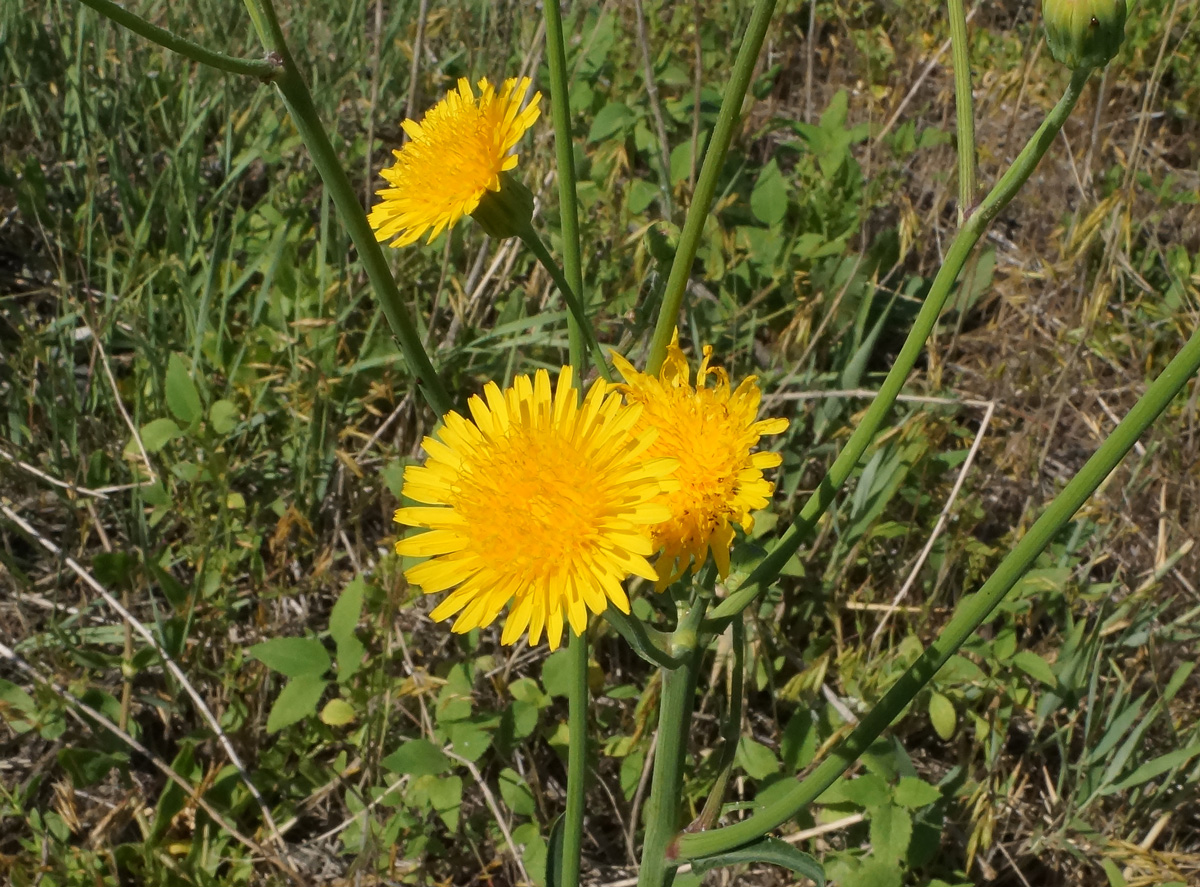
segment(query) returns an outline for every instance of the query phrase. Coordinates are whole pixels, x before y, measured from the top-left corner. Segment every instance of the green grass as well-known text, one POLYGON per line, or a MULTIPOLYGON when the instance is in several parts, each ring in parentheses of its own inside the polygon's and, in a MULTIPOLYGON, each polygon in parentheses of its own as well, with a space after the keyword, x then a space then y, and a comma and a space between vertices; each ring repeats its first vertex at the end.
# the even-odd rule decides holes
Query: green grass
MULTIPOLYGON (((14 884, 237 884, 361 877, 364 883, 512 883, 543 879, 546 837, 565 796, 566 711, 561 662, 541 648, 500 648, 495 630, 459 637, 430 622, 390 550, 401 471, 435 422, 412 388, 341 225, 272 89, 186 64, 71 3, 0 8, 0 507, 0 641, 20 659, 0 659, 0 867, 14 884), (79 572, 88 575, 154 636, 152 645, 79 572)), ((990 237, 958 312, 949 314, 911 391, 938 401, 904 400, 837 508, 748 623, 747 708, 731 792, 738 802, 780 791, 885 690, 1092 450, 1195 325, 1200 267, 1194 9, 1149 2, 1132 14, 1127 46, 990 237), (948 501, 948 518, 894 609, 948 501)), ((839 884, 1183 884, 1200 877, 1200 681, 1189 667, 1200 631, 1194 539, 1200 532, 1193 388, 972 641, 855 770, 797 823, 839 884)), ((783 517, 821 476, 913 317, 955 223, 949 61, 922 73, 947 34, 933 7, 838 2, 806 6, 781 7, 700 248, 680 327, 686 341, 712 344, 735 377, 758 372, 772 412, 791 416, 776 497, 783 517)), ((715 120, 741 7, 693 7, 648 3, 649 43, 668 150, 662 163, 631 4, 568 17, 585 269, 601 341, 637 354, 646 342, 693 179, 694 147, 715 120)), ((353 3, 333 14, 299 4, 284 25, 347 170, 367 200, 411 101, 417 114, 461 76, 544 75, 536 18, 523 4, 432 4, 416 51, 418 3, 353 3)), ((566 358, 565 318, 548 279, 514 243, 493 244, 470 222, 434 244, 388 254, 444 379, 458 396, 566 358)), ((660 687, 619 638, 597 628, 592 684, 597 732, 583 871, 596 884, 627 875, 643 824, 637 809, 660 687)), ((1056 96, 1067 75, 1049 63, 1027 16, 982 8, 972 29, 982 182, 991 182, 1056 96)), ((729 657, 719 651, 705 665, 684 792, 698 813, 716 776, 729 657)), ((136 7, 207 46, 252 57, 260 53, 240 5, 196 1, 136 7)), ((540 230, 557 237, 552 134, 546 121, 521 148, 521 173, 541 200, 540 230)), ((778 884, 773 872, 738 873, 744 883, 778 884)), ((769 539, 777 518, 764 514, 755 532, 769 539)))

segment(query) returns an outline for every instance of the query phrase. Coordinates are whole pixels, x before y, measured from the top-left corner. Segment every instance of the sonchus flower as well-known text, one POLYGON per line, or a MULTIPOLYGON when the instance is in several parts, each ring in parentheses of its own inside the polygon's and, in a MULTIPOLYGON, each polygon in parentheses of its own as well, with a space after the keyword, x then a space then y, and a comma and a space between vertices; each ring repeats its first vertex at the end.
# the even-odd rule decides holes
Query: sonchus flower
POLYGON ((610 603, 628 614, 629 602, 621 582, 632 573, 652 580, 657 575, 646 557, 654 552, 650 528, 670 516, 659 495, 673 462, 645 456, 653 437, 630 434, 641 412, 622 404, 620 395, 603 381, 596 381, 580 406, 569 366, 562 369, 553 396, 547 371, 539 369, 533 380, 521 375, 503 392, 494 382, 468 401, 472 422, 452 410, 437 435, 423 440, 427 463, 405 468, 403 493, 424 505, 398 509, 395 522, 430 530, 398 541, 395 550, 402 555, 430 558, 406 571, 407 578, 428 594, 454 589, 431 613, 436 621, 458 614, 452 629, 459 633, 492 623, 505 606, 511 604, 501 641, 511 645, 528 629, 529 644, 537 644, 544 630, 552 650, 559 646, 565 618, 577 635, 585 631, 588 611, 602 613, 610 603))
MULTIPOLYGON (((411 140, 394 153, 396 163, 380 173, 392 187, 377 191, 380 198, 367 218, 380 242, 392 240, 391 246, 400 247, 413 243, 429 230, 429 242, 464 216, 476 212, 486 195, 502 191, 502 173, 517 166, 517 155, 508 153, 539 117, 540 93, 535 93, 523 110, 521 104, 531 82, 528 78, 505 80, 498 92, 486 78, 477 82, 481 94, 476 98, 467 79, 459 79, 456 91, 451 91, 418 122, 408 119, 401 124, 411 140)), ((507 190, 524 191, 514 180, 503 182, 507 190)), ((524 204, 524 193, 518 195, 520 204, 524 204)))
POLYGON ((767 506, 775 486, 763 477, 763 470, 781 464, 779 453, 752 451, 762 435, 782 433, 790 424, 783 418, 756 421, 761 394, 754 377, 747 377, 732 392, 726 370, 710 366, 712 347, 706 345, 693 388, 687 361, 680 347, 676 330, 658 378, 638 371, 623 357, 613 354, 615 364, 627 383, 623 388, 628 403, 643 407, 635 432, 657 431, 647 456, 673 458, 678 465, 673 475, 679 487, 663 496, 671 516, 654 527, 654 541, 661 554, 656 564, 658 591, 675 581, 690 567, 697 572, 711 551, 722 579, 728 576, 735 523, 748 533, 753 527, 753 511, 767 506), (716 384, 707 386, 710 375, 716 384))

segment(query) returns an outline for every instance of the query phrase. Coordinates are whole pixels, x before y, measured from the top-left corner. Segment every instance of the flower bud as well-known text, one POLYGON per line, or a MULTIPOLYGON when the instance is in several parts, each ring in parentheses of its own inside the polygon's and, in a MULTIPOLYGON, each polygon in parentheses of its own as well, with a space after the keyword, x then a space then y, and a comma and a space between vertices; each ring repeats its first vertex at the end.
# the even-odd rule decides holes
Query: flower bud
POLYGON ((1125 0, 1043 0, 1043 16, 1047 41, 1053 58, 1073 69, 1102 67, 1116 55, 1123 40, 1127 9, 1125 0))
POLYGON ((489 236, 499 239, 521 235, 530 225, 533 208, 533 195, 526 186, 507 172, 499 174, 500 186, 498 191, 486 190, 471 215, 489 236))

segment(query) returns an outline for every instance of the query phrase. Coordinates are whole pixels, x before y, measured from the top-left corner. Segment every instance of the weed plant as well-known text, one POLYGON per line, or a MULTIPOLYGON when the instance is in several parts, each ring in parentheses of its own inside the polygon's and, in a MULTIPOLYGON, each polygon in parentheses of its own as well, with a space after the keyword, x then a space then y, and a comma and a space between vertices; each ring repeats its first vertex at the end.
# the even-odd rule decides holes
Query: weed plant
MULTIPOLYGON (((0 660, 0 879, 17 885, 343 883, 546 884, 549 827, 566 806, 568 652, 500 644, 496 627, 457 636, 434 624, 391 547, 403 473, 434 424, 373 297, 356 250, 273 88, 165 52, 77 3, 0 6, 0 642, 11 655, 0 660)), ((730 686, 745 683, 723 822, 780 797, 882 697, 1116 424, 1196 326, 1200 271, 1198 22, 1194 5, 1153 0, 1132 10, 1122 53, 1091 86, 1029 185, 994 223, 889 422, 784 578, 746 612, 744 654, 726 637, 702 660, 680 794, 689 819, 700 815, 721 771, 730 686)), ((831 883, 870 885, 1183 885, 1200 881, 1200 680, 1194 672, 1200 610, 1193 540, 1200 531, 1196 388, 1190 387, 886 734, 783 835, 822 862, 831 883)), ((767 547, 820 481, 893 361, 957 229, 953 80, 942 8, 841 1, 779 4, 688 280, 681 332, 690 343, 714 343, 733 377, 758 374, 769 414, 789 416, 773 512, 760 515, 753 540, 767 547)), ((626 354, 646 346, 748 10, 739 5, 632 2, 564 9, 585 289, 600 340, 626 354)), ((541 15, 518 3, 292 5, 283 24, 339 158, 367 207, 406 117, 417 117, 462 76, 547 76, 541 15)), ((566 313, 553 280, 515 240, 493 240, 469 222, 429 245, 388 252, 392 272, 448 390, 462 393, 566 362, 566 313)), ((592 698, 583 870, 588 884, 629 883, 643 838, 661 680, 604 621, 595 620, 587 679, 592 698)), ((980 182, 994 182, 1044 116, 1070 75, 1046 56, 1031 6, 978 8, 969 22, 980 182)), ((193 41, 247 59, 262 50, 240 5, 191 0, 184 7, 138 2, 130 8, 193 41)), ((521 169, 554 254, 562 256, 552 128, 544 123, 522 145, 521 169)), ((707 875, 707 883, 785 884, 779 871, 757 864, 707 875)), ((634 614, 649 620, 657 600, 641 594, 634 614)))

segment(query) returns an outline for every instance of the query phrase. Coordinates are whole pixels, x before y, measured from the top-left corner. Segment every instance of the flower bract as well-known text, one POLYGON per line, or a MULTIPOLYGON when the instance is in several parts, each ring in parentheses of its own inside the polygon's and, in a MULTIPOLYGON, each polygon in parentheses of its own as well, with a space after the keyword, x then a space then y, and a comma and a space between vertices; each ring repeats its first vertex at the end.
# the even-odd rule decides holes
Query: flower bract
POLYGON ((632 573, 652 580, 657 575, 647 558, 653 551, 650 528, 669 516, 659 497, 673 462, 645 456, 653 435, 631 435, 641 410, 626 406, 612 386, 597 380, 580 405, 569 367, 563 367, 553 394, 546 370, 518 378, 503 392, 494 382, 468 401, 471 420, 450 411, 436 437, 425 437, 426 463, 405 468, 403 493, 423 505, 399 508, 396 522, 429 530, 396 543, 398 554, 430 558, 405 572, 408 579, 429 594, 452 589, 431 613, 436 621, 456 614, 453 630, 460 633, 492 623, 506 605, 510 605, 501 640, 511 644, 528 630, 529 644, 537 644, 544 631, 552 649, 559 645, 565 619, 577 635, 585 630, 588 612, 601 613, 610 603, 628 614, 630 604, 621 583, 632 573))
POLYGON ((782 433, 789 421, 781 418, 756 421, 761 394, 754 377, 747 377, 732 391, 726 370, 711 366, 712 348, 706 345, 693 388, 688 362, 680 348, 676 331, 658 377, 637 371, 624 357, 614 354, 614 362, 627 384, 623 386, 628 403, 643 407, 636 432, 657 432, 646 455, 674 459, 677 466, 673 476, 679 487, 663 495, 671 515, 653 529, 656 548, 662 549, 656 565, 658 590, 677 580, 691 564, 693 572, 698 571, 711 551, 722 579, 728 576, 735 523, 748 533, 753 527, 753 511, 766 507, 775 487, 763 477, 763 469, 779 466, 782 457, 774 452, 752 452, 762 435, 782 433))
POLYGON ((478 81, 479 96, 475 95, 468 80, 464 79, 419 121, 405 120, 402 125, 411 140, 394 153, 396 164, 380 172, 391 187, 376 192, 380 198, 367 217, 379 241, 391 241, 396 248, 415 242, 428 231, 430 241, 467 214, 473 213, 486 193, 501 189, 501 173, 516 167, 517 156, 509 152, 540 115, 538 92, 522 110, 522 101, 531 83, 528 78, 505 80, 498 92, 486 78, 478 81))

